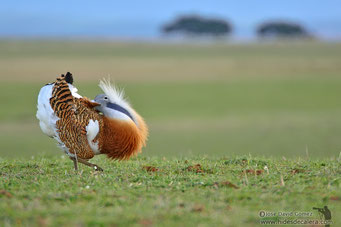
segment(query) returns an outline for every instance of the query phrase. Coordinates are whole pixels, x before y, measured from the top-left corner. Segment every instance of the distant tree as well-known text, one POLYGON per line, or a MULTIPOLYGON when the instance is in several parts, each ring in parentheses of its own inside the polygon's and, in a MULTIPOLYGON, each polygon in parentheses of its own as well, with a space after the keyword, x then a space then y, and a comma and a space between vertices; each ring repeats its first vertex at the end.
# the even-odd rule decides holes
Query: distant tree
POLYGON ((165 34, 181 34, 193 36, 224 36, 229 34, 232 30, 232 26, 227 22, 221 19, 209 18, 205 18, 198 16, 192 15, 190 16, 182 16, 178 18, 173 22, 165 25, 162 28, 162 32, 165 34))
POLYGON ((262 38, 305 38, 310 37, 309 33, 307 31, 303 26, 296 23, 288 22, 278 22, 275 21, 271 22, 267 22, 260 25, 257 29, 257 35, 262 38))

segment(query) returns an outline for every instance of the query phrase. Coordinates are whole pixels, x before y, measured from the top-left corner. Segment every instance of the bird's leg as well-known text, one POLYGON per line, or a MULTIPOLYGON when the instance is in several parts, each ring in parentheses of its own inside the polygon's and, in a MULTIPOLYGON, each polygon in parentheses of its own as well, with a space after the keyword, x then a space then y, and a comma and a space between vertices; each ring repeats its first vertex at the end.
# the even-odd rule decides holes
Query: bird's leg
POLYGON ((103 171, 103 169, 97 165, 95 164, 93 164, 84 159, 78 158, 78 161, 81 163, 94 168, 96 171, 103 171))
POLYGON ((69 158, 73 161, 74 165, 75 171, 78 171, 78 163, 75 157, 71 157, 69 158))
POLYGON ((78 171, 78 163, 76 159, 73 159, 75 171, 78 171))
POLYGON ((78 159, 78 162, 91 167, 95 169, 97 171, 103 171, 103 169, 97 165, 95 164, 93 164, 84 159, 77 157, 77 159, 76 161, 76 158, 72 157, 69 157, 74 161, 75 169, 76 170, 79 168, 75 167, 78 165, 76 164, 77 162, 78 159))

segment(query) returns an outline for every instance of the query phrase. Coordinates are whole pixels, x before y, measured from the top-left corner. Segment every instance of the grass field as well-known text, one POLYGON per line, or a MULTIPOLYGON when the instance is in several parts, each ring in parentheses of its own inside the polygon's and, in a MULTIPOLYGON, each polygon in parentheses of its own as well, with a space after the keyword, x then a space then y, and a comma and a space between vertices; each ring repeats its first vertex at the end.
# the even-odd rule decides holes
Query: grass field
POLYGON ((72 224, 87 225, 116 224, 157 225, 168 224, 185 226, 198 224, 209 225, 243 224, 252 225, 259 223, 258 210, 311 211, 312 206, 328 205, 333 213, 333 223, 341 221, 335 214, 341 212, 340 190, 341 112, 341 44, 333 43, 221 44, 161 44, 102 42, 0 41, 0 94, 3 103, 0 112, 0 150, 1 162, 0 203, 1 223, 11 225, 31 224, 46 225, 72 224), (150 138, 143 154, 129 162, 111 162, 97 156, 94 161, 104 166, 106 171, 98 175, 83 166, 84 172, 79 175, 73 173, 71 161, 67 160, 52 140, 41 133, 35 116, 37 95, 41 86, 54 80, 56 75, 67 71, 73 72, 80 94, 91 98, 100 92, 97 84, 99 79, 110 76, 119 86, 124 88, 132 104, 145 118, 150 128, 150 138), (269 169, 269 175, 266 171, 257 176, 245 176, 242 171, 264 169, 265 164, 269 169), (200 164, 204 172, 187 171, 188 166, 200 164), (143 166, 156 166, 160 171, 150 172, 143 170, 143 166), (231 182, 239 188, 230 187, 226 181, 231 182))
POLYGON ((3 188, 0 206, 0 219, 4 226, 36 226, 124 226, 128 225, 143 226, 255 226, 262 220, 282 220, 286 218, 260 218, 258 213, 262 210, 277 212, 313 212, 308 218, 300 217, 290 217, 290 219, 315 220, 320 219, 318 213, 311 207, 322 207, 327 204, 332 213, 332 220, 336 225, 341 222, 341 218, 337 215, 340 211, 341 194, 340 189, 340 163, 335 161, 285 160, 277 161, 270 159, 246 157, 177 159, 142 158, 134 159, 128 162, 118 162, 110 163, 104 159, 96 159, 97 164, 106 169, 104 173, 93 172, 86 166, 80 175, 71 170, 72 163, 66 159, 46 157, 23 161, 12 161, 1 159, 1 187, 3 188), (265 171, 264 167, 268 168, 269 172, 265 171))

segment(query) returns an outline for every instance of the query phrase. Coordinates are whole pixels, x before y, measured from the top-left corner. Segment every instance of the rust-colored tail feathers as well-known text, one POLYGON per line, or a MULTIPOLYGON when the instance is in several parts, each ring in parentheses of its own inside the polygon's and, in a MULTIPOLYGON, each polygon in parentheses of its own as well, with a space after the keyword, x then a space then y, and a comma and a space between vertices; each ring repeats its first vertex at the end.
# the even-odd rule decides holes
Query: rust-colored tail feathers
POLYGON ((119 160, 126 160, 133 156, 134 156, 141 152, 142 147, 145 146, 148 132, 147 127, 145 123, 140 116, 139 121, 139 127, 137 127, 135 123, 131 122, 127 122, 115 119, 105 117, 103 118, 104 124, 103 133, 101 133, 100 142, 103 141, 102 149, 101 152, 107 155, 109 158, 119 160))

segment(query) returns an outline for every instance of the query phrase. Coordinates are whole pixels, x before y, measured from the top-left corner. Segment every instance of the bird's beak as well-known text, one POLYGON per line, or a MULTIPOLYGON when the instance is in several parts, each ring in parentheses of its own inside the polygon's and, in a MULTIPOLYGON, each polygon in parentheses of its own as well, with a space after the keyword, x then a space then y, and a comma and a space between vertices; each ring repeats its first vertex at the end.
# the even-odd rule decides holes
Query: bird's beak
POLYGON ((100 103, 98 103, 93 100, 91 100, 91 104, 92 108, 97 107, 95 106, 100 106, 100 103))

